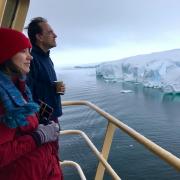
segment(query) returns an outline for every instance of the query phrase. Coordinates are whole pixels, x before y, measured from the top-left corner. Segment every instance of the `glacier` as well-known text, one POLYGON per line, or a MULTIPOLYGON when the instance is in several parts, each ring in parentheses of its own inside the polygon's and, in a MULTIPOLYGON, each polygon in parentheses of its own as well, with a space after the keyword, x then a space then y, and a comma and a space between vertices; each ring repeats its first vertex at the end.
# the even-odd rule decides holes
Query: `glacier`
POLYGON ((106 62, 99 64, 96 68, 96 76, 100 77, 106 80, 107 81, 112 81, 117 82, 126 81, 143 84, 143 86, 147 87, 156 88, 160 88, 165 93, 180 93, 180 49, 174 49, 172 50, 171 50, 142 55, 133 56, 133 57, 124 58, 119 60, 106 62))

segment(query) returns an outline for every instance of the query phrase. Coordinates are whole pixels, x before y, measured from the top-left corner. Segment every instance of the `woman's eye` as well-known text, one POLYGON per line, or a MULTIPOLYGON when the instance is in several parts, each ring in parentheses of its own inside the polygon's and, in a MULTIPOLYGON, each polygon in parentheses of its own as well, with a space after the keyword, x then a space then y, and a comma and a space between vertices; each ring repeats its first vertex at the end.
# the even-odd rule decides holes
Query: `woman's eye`
POLYGON ((24 49, 20 52, 24 53, 29 52, 29 48, 28 50, 26 49, 24 49))
POLYGON ((22 50, 20 51, 22 52, 26 52, 26 50, 24 49, 22 50))

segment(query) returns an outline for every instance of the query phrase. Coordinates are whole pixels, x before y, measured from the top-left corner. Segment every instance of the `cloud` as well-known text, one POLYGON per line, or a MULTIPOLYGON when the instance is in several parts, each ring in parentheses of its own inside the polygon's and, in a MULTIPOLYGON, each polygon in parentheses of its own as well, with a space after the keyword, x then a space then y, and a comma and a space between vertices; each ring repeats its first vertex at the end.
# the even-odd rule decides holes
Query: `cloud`
MULTIPOLYGON (((179 20, 180 18, 180 0, 153 0, 149 1, 141 0, 93 0, 89 1, 85 0, 78 0, 74 1, 70 0, 56 0, 50 1, 38 0, 31 0, 30 9, 28 13, 26 24, 28 23, 31 18, 38 16, 42 16, 48 19, 49 23, 53 28, 58 36, 57 40, 58 46, 55 51, 63 53, 64 61, 68 62, 69 55, 64 53, 72 53, 77 52, 81 54, 85 60, 88 52, 92 54, 97 54, 97 57, 101 57, 102 49, 106 49, 107 52, 112 53, 110 57, 109 53, 103 60, 114 58, 114 53, 119 47, 119 51, 126 48, 126 52, 132 52, 133 47, 130 46, 135 45, 141 48, 143 54, 143 49, 156 50, 168 48, 179 48, 180 26, 179 20), (157 49, 151 48, 152 46, 157 47, 157 49)), ((92 59, 96 57, 92 55, 92 59)), ((142 53, 138 51, 135 53, 142 53)))

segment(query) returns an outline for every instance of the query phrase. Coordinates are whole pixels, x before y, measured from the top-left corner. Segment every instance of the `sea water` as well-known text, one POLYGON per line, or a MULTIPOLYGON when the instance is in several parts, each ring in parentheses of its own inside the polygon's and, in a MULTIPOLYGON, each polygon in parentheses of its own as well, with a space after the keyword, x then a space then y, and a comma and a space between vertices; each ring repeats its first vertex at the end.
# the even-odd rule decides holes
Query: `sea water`
MULTIPOLYGON (((66 85, 66 92, 62 99, 64 101, 69 101, 84 100, 92 102, 107 112, 111 114, 123 122, 143 135, 172 153, 178 157, 180 157, 180 96, 171 94, 164 95, 160 89, 144 88, 142 85, 129 82, 120 82, 106 81, 96 77, 95 68, 78 68, 76 69, 57 70, 58 79, 63 80, 66 85)), ((180 180, 180 173, 146 149, 140 144, 120 130, 116 130, 113 141, 108 161, 120 177, 124 180, 180 180)), ((63 107, 63 115, 60 119, 62 130, 71 129, 79 129, 85 131, 99 150, 101 150, 104 134, 106 129, 107 121, 89 108, 85 106, 69 106, 67 107, 63 107)), ((80 164, 88 180, 93 180, 95 175, 96 169, 98 162, 95 156, 87 146, 84 140, 79 135, 64 135, 60 137, 60 152, 61 160, 73 160, 80 164)), ((76 180, 80 179, 76 170, 72 167, 62 167, 65 175, 65 180, 76 180)), ((112 179, 106 172, 104 179, 108 180, 112 179)))

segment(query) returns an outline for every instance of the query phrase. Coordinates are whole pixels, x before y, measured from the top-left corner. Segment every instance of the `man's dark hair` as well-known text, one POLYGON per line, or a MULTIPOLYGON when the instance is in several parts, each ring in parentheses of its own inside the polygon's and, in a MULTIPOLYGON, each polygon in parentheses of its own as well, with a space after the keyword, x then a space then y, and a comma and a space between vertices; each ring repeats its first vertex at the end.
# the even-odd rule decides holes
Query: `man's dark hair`
POLYGON ((47 20, 45 18, 41 17, 35 17, 37 18, 33 18, 30 22, 29 25, 24 29, 27 29, 27 32, 30 40, 33 46, 34 45, 36 44, 36 34, 42 33, 42 29, 40 25, 40 23, 47 23, 47 20))

